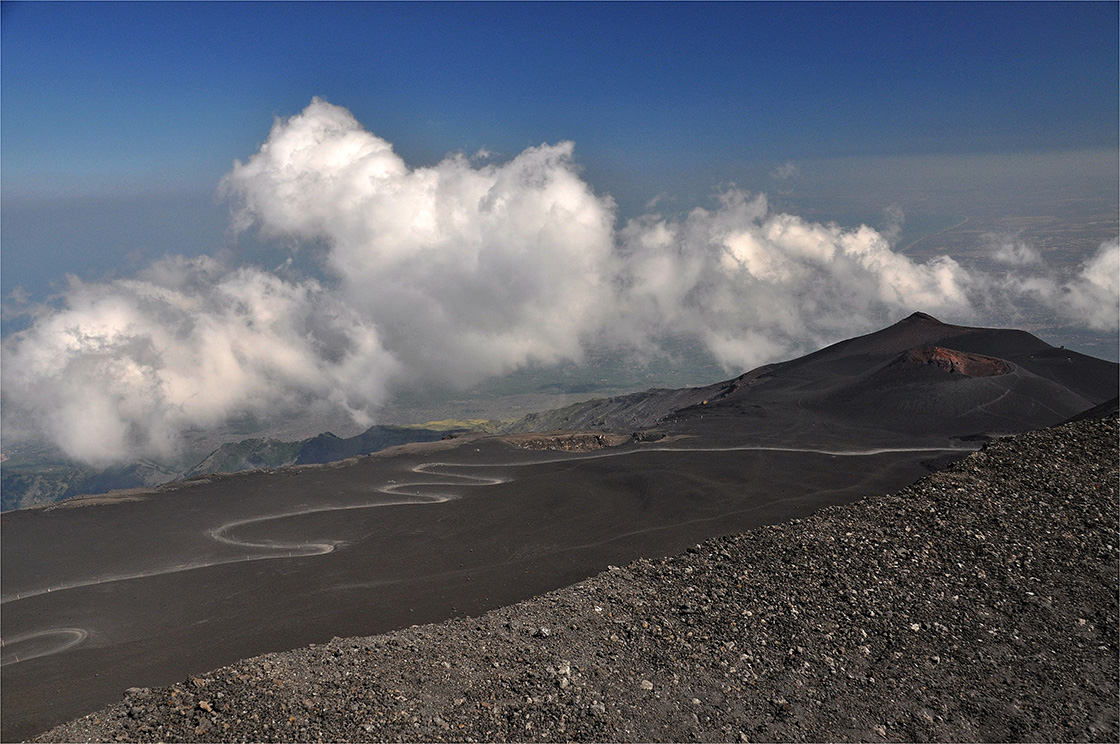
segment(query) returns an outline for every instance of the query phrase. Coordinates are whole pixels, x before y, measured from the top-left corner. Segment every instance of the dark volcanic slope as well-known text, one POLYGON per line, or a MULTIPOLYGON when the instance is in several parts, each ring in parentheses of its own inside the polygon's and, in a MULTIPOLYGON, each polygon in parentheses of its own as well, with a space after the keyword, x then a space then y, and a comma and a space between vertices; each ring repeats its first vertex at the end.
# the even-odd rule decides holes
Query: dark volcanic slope
POLYGON ((758 369, 729 382, 689 391, 656 391, 566 413, 568 427, 585 419, 596 427, 654 428, 620 446, 573 453, 523 449, 529 440, 474 437, 402 448, 335 467, 300 468, 207 479, 173 490, 4 513, 0 566, 3 643, 1 740, 20 739, 115 700, 125 687, 161 685, 256 654, 491 610, 574 583, 613 564, 673 554, 701 540, 807 516, 819 509, 898 489, 975 448, 971 434, 1027 430, 1060 422, 1117 395, 1117 365, 1055 349, 1023 331, 959 328, 918 313, 882 331, 846 341, 797 360, 758 369))
POLYGON ((1008 433, 1053 425, 1120 393, 1119 365, 1051 346, 1029 333, 1017 330, 964 327, 943 323, 924 313, 917 313, 883 330, 835 344, 793 361, 760 367, 730 381, 694 389, 648 391, 610 400, 592 401, 525 418, 521 426, 533 430, 570 427, 629 431, 657 426, 674 432, 684 424, 718 436, 717 426, 697 423, 700 418, 717 419, 721 428, 732 418, 739 428, 749 428, 759 440, 773 435, 787 441, 790 426, 814 441, 812 429, 827 427, 833 434, 846 429, 862 439, 877 432, 910 438, 923 435, 949 436, 993 431, 1008 433))
POLYGON ((484 615, 250 659, 171 687, 130 690, 122 702, 41 736, 39 741, 315 740, 430 741, 611 740, 622 741, 945 740, 1116 741, 1118 737, 1118 484, 1117 419, 1113 416, 1001 440, 896 494, 822 511, 808 519, 705 542, 677 558, 638 562, 521 604, 484 615))
POLYGON ((518 449, 496 438, 423 445, 346 466, 230 476, 142 499, 13 512, 3 516, 3 692, 2 741, 18 740, 113 701, 125 687, 165 684, 245 657, 342 636, 375 633, 507 605, 580 580, 612 564, 676 553, 703 539, 810 514, 817 509, 897 488, 929 471, 923 462, 949 453, 928 450, 867 452, 840 441, 831 451, 707 450, 697 439, 630 444, 597 452, 569 453, 518 449))
POLYGON ((798 424, 810 438, 812 428, 825 427, 837 432, 847 430, 884 433, 911 438, 924 435, 947 436, 988 432, 1013 433, 1056 424, 1115 396, 1120 388, 1120 365, 1054 347, 1023 331, 965 327, 946 324, 922 313, 916 313, 886 329, 836 344, 799 359, 756 369, 708 393, 706 405, 675 411, 666 423, 705 417, 739 417, 761 430, 779 430, 788 423, 778 411, 798 411, 798 424), (947 356, 957 359, 957 364, 945 364, 947 356))

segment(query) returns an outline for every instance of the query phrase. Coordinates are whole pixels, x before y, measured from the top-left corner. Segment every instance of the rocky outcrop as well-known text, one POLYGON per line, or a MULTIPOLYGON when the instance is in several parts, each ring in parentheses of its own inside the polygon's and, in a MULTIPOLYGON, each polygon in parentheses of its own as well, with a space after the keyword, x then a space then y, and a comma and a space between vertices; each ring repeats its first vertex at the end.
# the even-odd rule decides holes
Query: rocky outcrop
POLYGON ((557 450, 569 452, 584 452, 618 446, 632 440, 630 436, 589 432, 559 432, 551 434, 531 434, 509 435, 502 438, 514 446, 522 449, 537 450, 557 450))

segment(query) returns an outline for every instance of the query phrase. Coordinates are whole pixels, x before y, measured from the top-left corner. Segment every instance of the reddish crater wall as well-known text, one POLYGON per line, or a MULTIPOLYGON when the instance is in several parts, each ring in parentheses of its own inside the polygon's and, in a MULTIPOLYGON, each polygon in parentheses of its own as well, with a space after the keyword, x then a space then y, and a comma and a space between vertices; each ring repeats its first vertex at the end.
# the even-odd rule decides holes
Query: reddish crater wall
POLYGON ((973 377, 982 377, 1002 375, 1011 371, 1011 365, 1002 359, 948 349, 936 346, 927 346, 909 349, 900 360, 914 364, 922 364, 936 366, 950 373, 973 377))

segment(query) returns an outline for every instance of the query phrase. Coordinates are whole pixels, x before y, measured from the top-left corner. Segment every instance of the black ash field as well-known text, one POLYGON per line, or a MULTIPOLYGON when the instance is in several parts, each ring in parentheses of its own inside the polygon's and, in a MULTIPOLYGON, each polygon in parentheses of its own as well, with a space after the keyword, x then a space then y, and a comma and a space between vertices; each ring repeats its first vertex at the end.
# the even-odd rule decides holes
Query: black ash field
POLYGON ((193 680, 177 690, 132 691, 124 706, 53 733, 54 738, 382 739, 989 738, 1116 738, 1116 423, 1086 423, 1050 443, 1046 432, 976 476, 967 469, 1017 439, 961 461, 989 436, 1053 425, 1117 396, 1117 365, 1049 346, 1025 332, 954 327, 918 313, 890 328, 704 389, 662 392, 568 410, 549 425, 623 432, 621 437, 470 437, 403 448, 335 466, 211 478, 175 489, 5 513, 2 521, 3 740, 23 739, 119 699, 123 690, 193 680), (555 594, 541 595, 617 565, 679 553, 697 542, 809 516, 818 510, 897 490, 956 460, 959 464, 894 497, 823 512, 807 522, 722 539, 669 562, 647 560, 555 594), (344 641, 203 674, 256 654, 491 612, 480 620, 461 619, 384 638, 344 641), (838 537, 829 520, 854 520, 838 537))
POLYGON ((256 657, 167 687, 130 689, 119 703, 44 734, 39 741, 549 741, 594 740, 617 741, 1117 741, 1118 682, 1117 418, 1113 415, 1001 440, 895 494, 823 510, 806 519, 706 541, 673 558, 635 562, 557 591, 483 615, 368 637, 343 638, 291 652, 256 657))

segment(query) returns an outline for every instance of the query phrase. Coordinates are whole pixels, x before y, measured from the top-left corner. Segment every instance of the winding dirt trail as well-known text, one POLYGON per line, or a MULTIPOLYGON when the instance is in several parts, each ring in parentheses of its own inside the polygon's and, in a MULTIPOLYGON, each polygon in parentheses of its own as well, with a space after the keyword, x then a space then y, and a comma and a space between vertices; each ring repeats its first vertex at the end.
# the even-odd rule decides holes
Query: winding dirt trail
MULTIPOLYGON (((458 481, 417 481, 400 484, 389 484, 376 488, 377 492, 389 495, 404 495, 409 498, 358 504, 316 507, 231 521, 209 530, 208 535, 217 542, 243 548, 265 551, 232 558, 182 563, 166 567, 100 577, 59 584, 0 597, 0 605, 44 594, 115 582, 125 581, 248 561, 298 558, 331 553, 338 543, 285 543, 277 541, 255 541, 238 539, 230 534, 239 528, 266 522, 327 512, 377 508, 392 506, 441 503, 457 497, 450 494, 427 494, 416 492, 417 487, 474 486, 496 485, 504 479, 447 474, 443 476, 463 479, 458 481)), ((424 463, 411 469, 413 473, 432 474, 429 469, 448 465, 445 463, 424 463)))
POLYGON ((52 628, 18 635, 0 643, 4 655, 0 660, 0 667, 65 651, 83 642, 90 635, 87 630, 80 628, 52 628))
MULTIPOLYGON (((216 542, 247 550, 241 556, 182 563, 153 569, 73 581, 0 597, 0 604, 101 584, 126 581, 249 561, 303 558, 331 553, 341 544, 336 541, 286 543, 275 540, 239 538, 237 532, 247 527, 275 521, 328 512, 372 509, 406 505, 437 504, 460 498, 459 489, 486 487, 508 482, 512 478, 473 474, 469 471, 522 468, 568 462, 577 462, 658 452, 688 453, 783 452, 814 454, 837 457, 867 457, 890 453, 972 451, 964 449, 940 447, 876 448, 853 450, 764 446, 689 447, 661 445, 657 446, 573 454, 560 454, 528 460, 476 463, 424 462, 409 469, 416 475, 434 477, 438 480, 417 479, 399 483, 391 481, 376 488, 377 493, 401 498, 356 504, 324 506, 233 520, 208 530, 207 535, 216 542)), ((44 629, 0 641, 3 666, 72 649, 88 639, 89 629, 67 627, 44 629)), ((620 539, 628 535, 619 535, 610 539, 620 539)))

